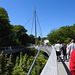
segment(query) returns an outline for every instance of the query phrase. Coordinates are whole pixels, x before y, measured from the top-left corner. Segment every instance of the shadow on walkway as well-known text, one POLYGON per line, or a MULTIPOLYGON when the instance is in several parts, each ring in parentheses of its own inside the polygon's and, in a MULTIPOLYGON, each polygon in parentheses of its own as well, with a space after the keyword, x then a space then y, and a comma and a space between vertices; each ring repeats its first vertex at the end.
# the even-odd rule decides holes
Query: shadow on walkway
POLYGON ((63 65, 67 73, 67 75, 71 75, 71 73, 67 66, 61 58, 60 58, 63 65))

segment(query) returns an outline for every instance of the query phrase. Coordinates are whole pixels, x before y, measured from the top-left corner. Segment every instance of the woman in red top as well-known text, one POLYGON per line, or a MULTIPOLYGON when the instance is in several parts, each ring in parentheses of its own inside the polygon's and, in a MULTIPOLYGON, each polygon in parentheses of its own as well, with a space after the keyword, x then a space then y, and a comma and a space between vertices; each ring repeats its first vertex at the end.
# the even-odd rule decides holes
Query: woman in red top
POLYGON ((71 53, 70 61, 69 68, 70 66, 70 71, 72 75, 75 75, 75 48, 71 53))

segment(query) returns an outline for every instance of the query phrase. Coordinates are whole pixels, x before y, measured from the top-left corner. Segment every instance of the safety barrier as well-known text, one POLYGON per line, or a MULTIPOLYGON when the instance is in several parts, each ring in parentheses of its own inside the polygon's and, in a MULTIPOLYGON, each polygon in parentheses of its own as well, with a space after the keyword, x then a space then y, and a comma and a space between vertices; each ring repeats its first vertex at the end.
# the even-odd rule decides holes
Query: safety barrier
POLYGON ((48 46, 44 46, 38 47, 38 46, 34 48, 38 49, 38 52, 34 60, 30 69, 31 70, 29 70, 27 75, 30 75, 30 73, 35 62, 37 57, 38 57, 38 55, 40 51, 41 50, 47 53, 49 57, 49 58, 45 66, 40 75, 58 75, 57 62, 56 53, 54 49, 54 48, 48 46))
POLYGON ((19 46, 12 46, 14 47, 10 46, 8 47, 0 47, 0 54, 3 50, 4 52, 4 54, 9 54, 18 52, 23 51, 24 51, 25 47, 19 46))
POLYGON ((38 52, 30 68, 27 74, 28 75, 30 75, 31 72, 36 60, 40 52, 40 50, 41 46, 39 47, 38 48, 38 52))
POLYGON ((40 75, 58 75, 57 62, 56 53, 54 49, 50 47, 49 51, 50 49, 51 51, 51 53, 47 62, 45 66, 40 75))

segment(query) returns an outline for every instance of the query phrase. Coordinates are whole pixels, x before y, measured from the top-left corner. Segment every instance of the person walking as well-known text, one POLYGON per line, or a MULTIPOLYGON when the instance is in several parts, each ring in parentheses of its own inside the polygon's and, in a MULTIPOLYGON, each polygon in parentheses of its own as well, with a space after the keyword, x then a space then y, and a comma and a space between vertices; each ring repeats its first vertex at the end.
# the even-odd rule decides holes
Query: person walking
POLYGON ((61 52, 60 54, 61 46, 60 41, 57 41, 57 44, 55 44, 55 48, 57 57, 58 63, 60 60, 60 56, 61 52))
POLYGON ((65 43, 64 43, 62 48, 61 48, 63 51, 63 60, 65 61, 67 58, 66 49, 67 47, 65 43))
POLYGON ((67 63, 70 59, 70 51, 68 55, 69 48, 69 46, 71 43, 70 41, 67 45, 66 51, 67 49, 66 54, 67 52, 67 63))
POLYGON ((68 56, 70 54, 71 56, 71 53, 75 48, 74 38, 73 40, 72 38, 71 43, 69 46, 68 56))

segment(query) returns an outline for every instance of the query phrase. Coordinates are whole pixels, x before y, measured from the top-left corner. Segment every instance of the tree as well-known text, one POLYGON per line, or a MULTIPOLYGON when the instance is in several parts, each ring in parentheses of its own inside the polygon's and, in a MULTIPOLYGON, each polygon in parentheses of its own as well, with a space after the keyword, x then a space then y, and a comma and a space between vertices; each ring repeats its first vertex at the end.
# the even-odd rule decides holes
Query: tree
POLYGON ((2 51, 2 53, 0 55, 0 74, 4 75, 6 70, 6 61, 4 55, 4 51, 2 51))
POLYGON ((19 59, 19 56, 17 56, 16 61, 16 65, 14 66, 19 66, 19 61, 20 63, 19 59))
POLYGON ((32 35, 29 35, 29 43, 35 44, 33 43, 35 43, 35 39, 34 35, 30 34, 32 35))
POLYGON ((12 75, 12 73, 14 65, 12 61, 12 54, 10 54, 10 56, 7 62, 7 72, 8 74, 6 75, 12 75))
POLYGON ((71 25, 71 29, 73 33, 72 35, 73 35, 72 39, 75 39, 75 23, 72 27, 71 25))
POLYGON ((73 35, 74 31, 73 31, 71 26, 64 26, 56 30, 52 31, 51 32, 51 33, 47 35, 47 37, 51 43, 52 44, 56 43, 58 39, 59 40, 60 40, 61 43, 65 43, 70 42, 68 41, 72 38, 74 38, 74 33, 73 35), (66 40, 67 40, 67 41, 66 42, 66 40))
POLYGON ((27 45, 28 41, 28 35, 26 34, 27 30, 21 25, 14 25, 14 26, 10 24, 10 23, 7 11, 3 8, 1 6, 0 9, 0 46, 8 46, 12 45, 10 46, 15 45, 27 45))
POLYGON ((1 40, 0 38, 0 43, 1 47, 3 45, 7 46, 5 45, 9 45, 8 44, 7 40, 8 42, 9 40, 7 36, 9 36, 12 32, 12 28, 13 28, 11 24, 10 26, 10 23, 7 11, 3 8, 0 7, 0 36, 1 40))
POLYGON ((17 31, 16 35, 15 33, 16 41, 19 45, 27 45, 28 41, 28 35, 26 34, 27 30, 21 25, 15 25, 13 31, 16 32, 17 31))

